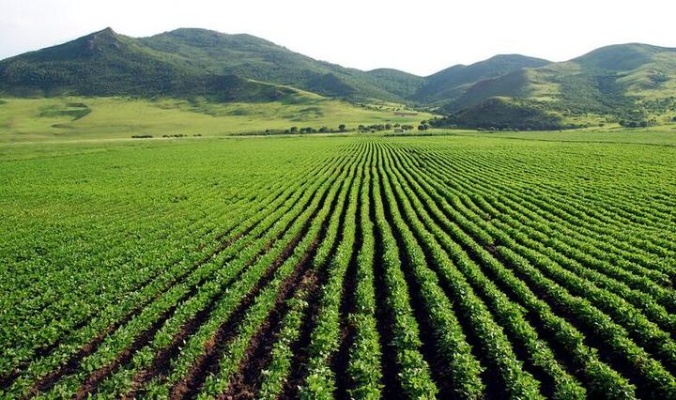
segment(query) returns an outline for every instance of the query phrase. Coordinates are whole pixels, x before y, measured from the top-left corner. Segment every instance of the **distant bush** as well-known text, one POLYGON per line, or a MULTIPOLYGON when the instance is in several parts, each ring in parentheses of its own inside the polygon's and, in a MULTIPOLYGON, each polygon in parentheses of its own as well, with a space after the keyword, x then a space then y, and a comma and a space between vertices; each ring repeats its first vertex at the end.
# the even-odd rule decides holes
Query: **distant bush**
POLYGON ((626 128, 643 128, 655 125, 657 121, 651 120, 620 120, 619 123, 622 126, 626 128))
POLYGON ((562 117, 551 111, 541 104, 524 100, 514 99, 492 98, 476 105, 441 118, 437 118, 427 122, 435 127, 456 127, 474 129, 485 131, 521 130, 555 130, 566 129, 575 127, 564 123, 562 117))
POLYGON ((132 135, 131 138, 136 139, 140 139, 153 138, 153 136, 148 134, 143 134, 145 135, 132 135))

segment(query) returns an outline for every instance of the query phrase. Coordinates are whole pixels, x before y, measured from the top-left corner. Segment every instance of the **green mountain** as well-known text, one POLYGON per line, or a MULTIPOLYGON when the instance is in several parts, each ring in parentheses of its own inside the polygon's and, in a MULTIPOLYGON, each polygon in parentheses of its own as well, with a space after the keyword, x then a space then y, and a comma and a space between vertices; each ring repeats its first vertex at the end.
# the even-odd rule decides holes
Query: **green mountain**
POLYGON ((138 39, 138 42, 154 50, 171 56, 174 62, 184 68, 206 71, 216 74, 234 74, 245 78, 291 86, 333 97, 360 98, 375 98, 400 101, 413 90, 409 81, 422 78, 402 72, 391 70, 394 76, 372 72, 366 72, 316 60, 292 51, 268 41, 246 34, 230 35, 202 29, 180 29, 146 38, 138 39))
POLYGON ((11 58, 0 62, 0 91, 18 96, 48 96, 70 94, 93 96, 125 95, 140 96, 173 95, 188 96, 203 95, 218 101, 259 101, 274 100, 297 91, 292 89, 244 79, 233 74, 217 74, 207 73, 194 69, 184 68, 170 57, 151 49, 134 39, 117 34, 109 28, 64 44, 11 58))
MULTIPOLYGON (((505 125, 504 120, 496 120, 486 113, 482 121, 476 120, 469 121, 471 116, 478 119, 480 114, 472 111, 485 109, 487 102, 494 105, 493 98, 501 98, 503 103, 508 102, 511 107, 524 107, 538 110, 561 121, 560 127, 584 126, 593 121, 619 122, 628 126, 644 126, 669 121, 676 115, 676 49, 659 47, 642 44, 623 44, 604 47, 569 61, 515 71, 490 79, 480 81, 469 87, 459 96, 446 103, 443 109, 448 116, 442 123, 462 126, 491 125, 496 128, 505 125)), ((519 121, 515 118, 512 127, 519 125, 519 121)), ((543 125, 551 125, 547 116, 543 125)))
POLYGON ((528 68, 540 67, 552 63, 546 60, 518 55, 498 55, 491 58, 468 66, 462 65, 457 65, 436 73, 426 78, 424 84, 413 94, 412 98, 421 103, 428 103, 449 102, 460 97, 475 84, 499 77, 528 68))
POLYGON ((524 126, 518 119, 527 116, 528 126, 565 127, 603 120, 640 124, 655 123, 668 118, 676 107, 676 49, 639 44, 615 45, 601 48, 566 62, 556 63, 520 55, 499 55, 471 65, 457 65, 426 77, 422 77, 391 69, 363 71, 316 60, 252 35, 230 35, 202 29, 180 29, 144 38, 133 38, 118 34, 109 28, 61 45, 17 56, 0 61, 0 93, 18 96, 54 96, 68 94, 94 96, 127 95, 145 97, 162 96, 188 98, 198 96, 213 101, 267 101, 283 99, 301 90, 354 101, 373 100, 401 102, 434 108, 448 117, 435 121, 440 125, 499 128, 524 126), (501 117, 491 121, 489 111, 501 117), (515 118, 510 126, 508 115, 515 118))
POLYGON ((425 78, 415 75, 394 69, 389 69, 383 68, 369 71, 367 73, 376 86, 380 87, 397 96, 403 99, 414 99, 414 95, 425 82, 425 78))
POLYGON ((230 84, 237 83, 230 93, 242 93, 245 86, 263 95, 262 100, 277 96, 277 91, 286 92, 288 88, 263 87, 259 82, 266 82, 275 86, 291 86, 329 96, 355 99, 368 98, 403 101, 401 94, 409 93, 410 89, 399 89, 397 80, 312 59, 265 40, 249 35, 231 35, 200 29, 180 29, 145 38, 137 39, 117 34, 109 28, 61 45, 11 58, 0 62, 0 90, 17 95, 54 95, 68 93, 90 95, 169 95, 182 96, 200 94, 223 97, 230 84))
MULTIPOLYGON (((606 105, 603 100, 608 98, 613 102, 624 97, 633 100, 664 99, 676 95, 676 48, 667 48, 641 44, 627 44, 604 47, 572 60, 564 65, 569 71, 563 74, 562 78, 585 80, 590 83, 592 95, 603 94, 595 100, 601 106, 606 105)), ((580 95, 575 92, 577 86, 568 84, 561 87, 560 94, 570 102, 580 95)))
POLYGON ((492 130, 516 129, 521 130, 554 130, 573 127, 567 124, 563 117, 557 113, 553 113, 544 105, 517 98, 492 97, 477 104, 458 111, 435 121, 437 125, 492 130))

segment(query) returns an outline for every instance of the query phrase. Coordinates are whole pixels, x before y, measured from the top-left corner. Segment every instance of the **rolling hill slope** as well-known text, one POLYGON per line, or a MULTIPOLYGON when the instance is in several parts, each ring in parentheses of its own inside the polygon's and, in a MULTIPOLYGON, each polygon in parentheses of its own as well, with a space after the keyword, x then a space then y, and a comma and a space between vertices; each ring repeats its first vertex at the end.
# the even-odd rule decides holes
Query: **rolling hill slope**
MULTIPOLYGON (((230 35, 202 29, 179 29, 150 37, 138 39, 139 43, 161 53, 170 55, 173 62, 185 69, 206 71, 216 74, 233 74, 250 79, 292 86, 334 97, 363 98, 370 97, 391 100, 402 100, 408 90, 400 88, 404 80, 385 77, 317 60, 292 51, 266 40, 245 34, 230 35)), ((398 71, 397 78, 408 74, 398 71)))
POLYGON ((34 96, 75 95, 100 96, 123 95, 150 97, 164 95, 184 97, 197 95, 208 96, 220 101, 271 101, 296 92, 292 89, 248 80, 232 74, 214 74, 201 72, 197 69, 183 68, 170 57, 144 46, 134 39, 115 33, 111 28, 103 30, 61 45, 7 59, 0 63, 0 91, 14 95, 34 96))
POLYGON ((477 83, 496 78, 527 68, 539 67, 552 63, 546 60, 518 55, 498 55, 489 59, 466 66, 462 65, 457 65, 436 73, 426 78, 424 83, 412 97, 420 102, 425 103, 447 102, 459 98, 469 89, 477 83))
MULTIPOLYGON (((676 107, 676 49, 634 43, 604 47, 568 61, 557 63, 516 54, 500 55, 469 65, 457 65, 426 77, 386 68, 367 71, 353 69, 310 58, 263 39, 244 34, 232 35, 201 29, 179 29, 144 38, 133 38, 118 34, 108 28, 67 43, 0 61, 0 93, 15 96, 58 96, 62 95, 202 98, 218 102, 264 102, 281 100, 303 90, 329 97, 359 101, 392 101, 433 108, 451 117, 439 123, 466 126, 484 126, 491 121, 464 122, 458 115, 478 117, 491 107, 500 106, 501 112, 526 107, 523 111, 538 110, 549 116, 545 120, 565 121, 562 126, 579 125, 582 120, 593 113, 595 120, 628 121, 650 123, 668 120, 676 107)), ((506 123, 503 117, 498 125, 502 126, 506 123)))
POLYGON ((118 34, 108 28, 67 43, 46 49, 17 56, 0 62, 0 91, 16 95, 56 95, 67 94, 90 95, 165 95, 182 96, 198 94, 237 97, 246 89, 255 93, 244 97, 255 98, 261 93, 260 100, 278 97, 274 88, 259 86, 259 82, 285 86, 291 86, 329 96, 357 99, 368 98, 402 101, 401 95, 411 90, 399 89, 397 81, 389 78, 312 59, 260 38, 248 35, 231 35, 200 29, 180 29, 145 38, 137 39, 118 34), (231 94, 223 95, 225 90, 231 94))
POLYGON ((543 110, 549 115, 555 115, 569 122, 560 126, 586 124, 582 121, 591 114, 611 122, 619 122, 626 125, 641 125, 658 124, 672 119, 676 114, 676 49, 639 44, 627 44, 603 47, 569 61, 520 70, 477 82, 465 90, 457 97, 449 100, 443 108, 446 113, 455 117, 447 119, 457 125, 466 126, 491 124, 490 115, 485 113, 486 120, 478 124, 475 120, 468 124, 460 115, 478 117, 479 113, 466 111, 476 108, 485 110, 486 102, 498 97, 515 105, 522 105, 543 110))

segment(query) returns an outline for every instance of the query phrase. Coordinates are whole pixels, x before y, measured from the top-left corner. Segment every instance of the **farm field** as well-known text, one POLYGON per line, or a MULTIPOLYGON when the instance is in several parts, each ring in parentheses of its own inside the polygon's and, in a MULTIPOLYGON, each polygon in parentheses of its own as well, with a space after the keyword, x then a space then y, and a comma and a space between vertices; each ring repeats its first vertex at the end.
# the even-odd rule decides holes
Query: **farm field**
POLYGON ((181 399, 280 398, 639 399, 675 399, 676 391, 676 135, 626 132, 627 141, 618 132, 579 142, 575 133, 557 133, 554 141, 540 134, 404 137, 375 136, 234 138, 45 144, 0 143, 0 398, 162 398, 181 399))

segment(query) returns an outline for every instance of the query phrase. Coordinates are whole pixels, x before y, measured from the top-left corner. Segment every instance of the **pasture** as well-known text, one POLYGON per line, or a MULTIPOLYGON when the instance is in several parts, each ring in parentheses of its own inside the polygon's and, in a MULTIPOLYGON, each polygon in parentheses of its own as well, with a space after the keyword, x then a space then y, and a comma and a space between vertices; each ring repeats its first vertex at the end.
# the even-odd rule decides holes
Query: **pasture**
POLYGON ((0 143, 4 143, 116 139, 128 139, 137 135, 150 135, 156 138, 176 135, 209 137, 237 134, 264 134, 266 130, 278 133, 295 127, 299 129, 309 127, 318 130, 324 127, 335 130, 342 124, 350 131, 356 130, 359 124, 417 124, 422 120, 432 118, 431 114, 414 112, 410 115, 398 115, 397 110, 403 109, 403 105, 386 103, 356 105, 342 101, 329 99, 307 92, 300 92, 281 101, 261 103, 214 103, 198 98, 186 100, 159 98, 153 100, 121 97, 62 97, 29 99, 15 98, 0 99, 0 143))

